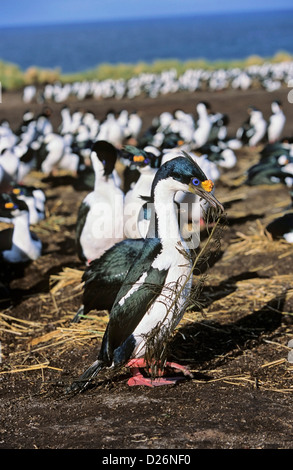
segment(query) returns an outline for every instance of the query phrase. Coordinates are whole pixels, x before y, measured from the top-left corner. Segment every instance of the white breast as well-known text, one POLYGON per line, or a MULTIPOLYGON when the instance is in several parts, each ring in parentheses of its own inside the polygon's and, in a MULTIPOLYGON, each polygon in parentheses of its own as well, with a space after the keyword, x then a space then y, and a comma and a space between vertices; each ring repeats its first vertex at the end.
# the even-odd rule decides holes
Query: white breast
MULTIPOLYGON (((137 344, 133 354, 134 357, 142 357, 145 353, 145 348, 146 340, 151 331, 159 325, 162 332, 166 329, 174 329, 181 319, 185 312, 186 302, 190 293, 192 284, 191 262, 176 249, 174 250, 171 266, 169 262, 169 269, 165 283, 161 293, 144 316, 142 320, 133 333, 137 344)), ((155 260, 152 267, 166 269, 165 261, 166 255, 163 251, 155 260)), ((157 339, 160 341, 160 334, 157 339)))
POLYGON ((91 209, 88 215, 80 238, 80 242, 83 248, 84 255, 89 261, 99 257, 109 248, 123 239, 123 192, 118 188, 110 187, 106 184, 100 183, 100 190, 89 194, 84 201, 90 203, 91 209))

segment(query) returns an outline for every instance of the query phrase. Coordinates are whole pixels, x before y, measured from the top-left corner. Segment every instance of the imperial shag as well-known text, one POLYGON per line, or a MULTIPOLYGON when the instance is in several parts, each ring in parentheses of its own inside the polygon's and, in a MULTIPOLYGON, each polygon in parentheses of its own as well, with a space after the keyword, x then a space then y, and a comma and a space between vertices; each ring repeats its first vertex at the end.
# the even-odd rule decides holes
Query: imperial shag
POLYGON ((271 106, 272 114, 270 117, 267 130, 268 137, 268 141, 271 143, 278 141, 281 137, 286 122, 286 118, 285 116, 282 107, 282 103, 278 100, 276 100, 272 102, 271 106))
POLYGON ((249 106, 247 111, 248 113, 248 118, 243 124, 236 132, 236 137, 241 141, 243 145, 247 145, 251 147, 257 146, 265 138, 267 128, 267 124, 265 120, 261 111, 253 106, 249 106))
POLYGON ((193 141, 196 148, 202 147, 208 140, 212 127, 212 122, 210 118, 211 108, 209 103, 201 101, 197 104, 196 108, 198 116, 198 119, 196 123, 196 128, 193 135, 193 141))
POLYGON ((35 260, 41 255, 42 243, 34 233, 30 231, 29 224, 29 210, 27 205, 24 201, 17 199, 15 195, 4 193, 0 195, 0 217, 6 218, 10 218, 14 226, 13 228, 4 229, 0 233, 0 249, 3 260, 9 263, 20 263, 35 260))
POLYGON ((46 204, 46 196, 43 190, 39 188, 33 186, 14 184, 12 190, 13 194, 15 194, 18 199, 24 200, 28 207, 29 211, 29 222, 31 226, 45 219, 46 213, 45 202, 46 204))
MULTIPOLYGON (((118 293, 110 313, 110 318, 103 339, 101 348, 97 360, 70 386, 69 391, 80 390, 86 387, 90 381, 104 369, 112 370, 127 364, 135 373, 129 381, 128 385, 146 385, 150 386, 173 383, 174 380, 144 378, 138 369, 146 365, 145 358, 146 352, 152 363, 158 361, 157 356, 152 354, 157 348, 161 349, 184 314, 190 294, 192 281, 192 262, 184 241, 181 236, 176 212, 174 208, 174 197, 177 191, 192 192, 207 200, 215 208, 223 212, 223 207, 211 193, 213 184, 191 158, 179 157, 163 164, 156 174, 153 182, 151 195, 153 199, 156 222, 156 236, 146 238, 141 250, 130 269, 118 293)), ((175 368, 184 369, 183 367, 172 363, 175 368)), ((159 364, 159 368, 169 363, 159 364)))
POLYGON ((292 171, 287 171, 289 162, 288 157, 282 156, 275 158, 268 159, 265 161, 261 161, 248 169, 246 175, 246 179, 245 184, 251 186, 263 184, 267 184, 270 185, 278 183, 282 183, 286 185, 287 178, 292 179, 292 171))
POLYGON ((266 162, 270 161, 275 162, 280 158, 278 157, 285 156, 289 160, 292 158, 291 155, 292 150, 291 147, 292 144, 285 140, 273 143, 270 143, 264 146, 264 147, 260 152, 260 162, 266 162))
POLYGON ((87 264, 91 261, 98 258, 109 248, 124 238, 123 233, 123 206, 124 194, 116 185, 112 176, 117 156, 116 148, 111 144, 105 141, 98 141, 93 145, 91 155, 92 163, 95 173, 95 185, 94 190, 87 195, 81 204, 78 213, 76 228, 76 239, 77 251, 79 258, 87 264))
POLYGON ((145 238, 147 232, 148 222, 144 219, 142 208, 144 204, 144 200, 143 197, 149 197, 154 177, 160 165, 161 158, 156 156, 150 152, 128 145, 123 148, 130 154, 130 158, 132 165, 138 169, 140 175, 137 181, 132 188, 126 193, 124 201, 124 234, 126 238, 145 238))

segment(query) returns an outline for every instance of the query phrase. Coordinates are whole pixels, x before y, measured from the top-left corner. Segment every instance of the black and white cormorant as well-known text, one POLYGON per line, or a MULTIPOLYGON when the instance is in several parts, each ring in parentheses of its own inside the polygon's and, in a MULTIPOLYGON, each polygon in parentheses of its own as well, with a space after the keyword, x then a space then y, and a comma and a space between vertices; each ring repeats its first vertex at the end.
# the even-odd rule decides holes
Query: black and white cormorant
POLYGON ((132 146, 128 145, 124 147, 125 151, 129 153, 129 157, 133 167, 137 168, 139 172, 139 177, 133 187, 125 194, 124 203, 124 234, 126 238, 145 238, 148 227, 148 221, 144 219, 142 208, 145 202, 143 198, 146 197, 150 197, 151 190, 154 177, 160 165, 161 158, 148 151, 132 146))
POLYGON ((278 100, 274 100, 271 104, 272 115, 270 116, 267 129, 268 139, 269 142, 272 143, 277 142, 281 137, 286 121, 286 117, 283 111, 282 107, 282 103, 278 100))
POLYGON ((293 176, 291 168, 287 166, 290 162, 292 157, 288 157, 284 155, 280 155, 282 156, 269 158, 253 165, 247 170, 245 184, 251 186, 259 185, 264 184, 272 185, 277 183, 281 183, 287 185, 286 180, 291 180, 293 176))
POLYGON ((240 140, 243 145, 247 145, 251 147, 254 147, 261 143, 261 142, 265 137, 267 128, 267 124, 265 120, 261 111, 253 106, 249 106, 247 110, 248 115, 247 119, 237 131, 236 134, 236 138, 240 140))
MULTIPOLYGON (((192 279, 192 261, 180 232, 177 215, 174 206, 174 198, 177 191, 192 192, 207 200, 216 210, 223 211, 223 207, 211 193, 213 184, 191 158, 177 157, 161 166, 154 178, 151 195, 153 199, 156 222, 156 231, 153 237, 146 237, 141 250, 131 267, 118 293, 110 313, 109 321, 104 335, 101 348, 97 359, 71 386, 68 391, 80 390, 86 388, 89 382, 103 370, 112 370, 127 365, 134 371, 133 377, 128 381, 128 385, 146 385, 151 386, 171 383, 175 381, 161 378, 152 379, 143 377, 139 368, 144 367, 146 354, 152 363, 157 362, 157 355, 152 353, 163 346, 184 314, 191 291, 192 279)), ((170 365, 178 369, 185 369, 175 364, 163 363, 159 362, 159 368, 170 365)))
POLYGON ((79 208, 76 226, 76 242, 78 257, 88 265, 91 261, 98 258, 109 248, 124 238, 123 231, 123 211, 124 195, 120 188, 118 188, 112 175, 115 165, 117 157, 117 150, 113 145, 105 141, 96 141, 92 148, 91 159, 95 174, 95 185, 93 190, 84 199, 79 208))
POLYGON ((30 231, 29 218, 29 210, 27 204, 23 201, 18 199, 13 193, 9 194, 4 193, 0 195, 0 217, 11 219, 11 223, 13 223, 14 227, 5 229, 0 232, 0 248, 2 259, 3 260, 9 263, 20 263, 35 260, 41 255, 42 247, 42 242, 34 233, 30 231))
POLYGON ((13 184, 12 192, 15 194, 18 199, 24 200, 28 207, 29 211, 29 221, 30 225, 34 225, 41 221, 45 219, 46 215, 46 206, 45 208, 46 200, 46 196, 44 191, 40 188, 32 186, 20 184, 13 184))
POLYGON ((292 143, 287 139, 285 138, 281 141, 266 144, 260 152, 259 151, 260 157, 260 162, 266 162, 271 161, 276 162, 279 158, 279 157, 283 156, 287 157, 288 160, 290 160, 292 151, 291 146, 292 148, 292 143))

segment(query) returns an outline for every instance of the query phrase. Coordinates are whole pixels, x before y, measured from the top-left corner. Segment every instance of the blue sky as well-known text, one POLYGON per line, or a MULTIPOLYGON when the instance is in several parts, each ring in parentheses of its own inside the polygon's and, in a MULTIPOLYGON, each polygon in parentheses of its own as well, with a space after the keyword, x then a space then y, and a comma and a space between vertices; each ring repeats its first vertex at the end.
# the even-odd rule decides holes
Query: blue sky
POLYGON ((0 15, 0 26, 23 24, 39 24, 73 22, 95 20, 160 17, 169 16, 175 16, 202 13, 222 13, 232 11, 267 10, 286 9, 293 9, 293 4, 292 0, 247 0, 243 1, 231 0, 122 0, 1 0, 0 15))

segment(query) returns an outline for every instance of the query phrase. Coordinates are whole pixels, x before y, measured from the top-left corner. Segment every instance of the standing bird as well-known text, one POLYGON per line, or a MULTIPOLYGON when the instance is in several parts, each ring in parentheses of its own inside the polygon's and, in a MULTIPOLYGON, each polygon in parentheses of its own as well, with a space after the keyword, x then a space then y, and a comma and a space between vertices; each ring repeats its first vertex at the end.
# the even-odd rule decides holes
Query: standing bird
POLYGON ((107 114, 105 120, 101 123, 97 137, 98 140, 105 140, 111 143, 117 148, 121 148, 123 143, 124 137, 123 127, 120 125, 115 112, 110 110, 107 114))
POLYGON ((65 146, 65 142, 62 136, 53 132, 47 133, 49 134, 44 135, 43 139, 42 152, 39 152, 39 157, 42 161, 40 165, 41 171, 47 175, 55 172, 62 157, 64 153, 65 146))
MULTIPOLYGON (((174 379, 167 380, 163 378, 155 379, 144 377, 138 369, 146 365, 145 356, 151 356, 151 363, 156 362, 156 349, 162 350, 168 338, 184 314, 191 291, 192 281, 192 261, 181 235, 174 203, 175 193, 180 190, 195 193, 208 200, 214 208, 223 211, 223 207, 211 193, 213 184, 191 158, 179 157, 162 164, 155 176, 152 187, 151 196, 154 202, 155 220, 155 236, 146 238, 142 248, 130 269, 118 293, 110 313, 110 318, 102 341, 102 345, 97 360, 70 386, 68 391, 74 391, 86 388, 89 382, 102 370, 106 369, 110 370, 127 365, 134 371, 133 377, 128 381, 128 385, 146 385, 150 386, 174 383, 174 379)), ((184 367, 173 363, 165 363, 170 366, 188 373, 184 367)))
POLYGON ((265 120, 261 111, 255 108, 251 108, 249 112, 250 112, 250 123, 253 127, 253 135, 249 138, 248 145, 251 147, 257 146, 262 140, 265 136, 267 127, 267 124, 265 120))
POLYGON ((249 106, 247 110, 248 117, 241 127, 237 130, 236 135, 236 139, 244 145, 249 145, 247 146, 253 147, 259 144, 265 136, 267 128, 267 124, 263 116, 262 112, 253 106, 249 106))
POLYGON ((138 139, 142 126, 142 120, 140 116, 137 112, 134 111, 129 114, 128 121, 127 125, 124 131, 125 135, 125 137, 128 141, 132 141, 135 145, 137 143, 138 139))
POLYGON ((280 139, 285 125, 286 119, 285 115, 282 109, 282 105, 280 101, 276 100, 272 102, 271 106, 272 114, 270 117, 267 130, 269 143, 273 143, 279 140, 280 139))
POLYGON ((14 181, 19 181, 18 177, 20 160, 14 147, 11 148, 3 149, 0 153, 0 164, 5 173, 8 177, 9 178, 14 181))
POLYGON ((212 123, 210 115, 211 109, 209 103, 201 101, 197 104, 196 108, 198 115, 198 119, 196 123, 196 128, 193 135, 193 141, 196 148, 202 147, 208 141, 212 127, 212 123))
POLYGON ((160 165, 161 160, 160 157, 156 157, 153 153, 149 152, 144 149, 139 149, 133 146, 126 145, 124 150, 129 153, 129 156, 133 167, 138 169, 140 175, 137 181, 131 189, 126 193, 124 201, 124 233, 126 238, 138 238, 145 237, 147 230, 148 222, 142 217, 144 201, 143 197, 149 197, 154 177, 160 165))
POLYGON ((58 129, 58 130, 61 135, 65 135, 71 132, 71 128, 72 120, 70 110, 68 106, 66 105, 64 105, 60 112, 61 116, 61 121, 62 121, 58 129))
POLYGON ((98 141, 92 146, 91 157, 95 175, 95 182, 94 189, 84 199, 79 208, 76 226, 76 240, 77 252, 80 259, 88 264, 93 260, 98 258, 109 248, 124 238, 123 233, 123 207, 124 195, 120 188, 118 188, 113 177, 113 173, 117 157, 117 150, 113 145, 105 141, 98 141))

